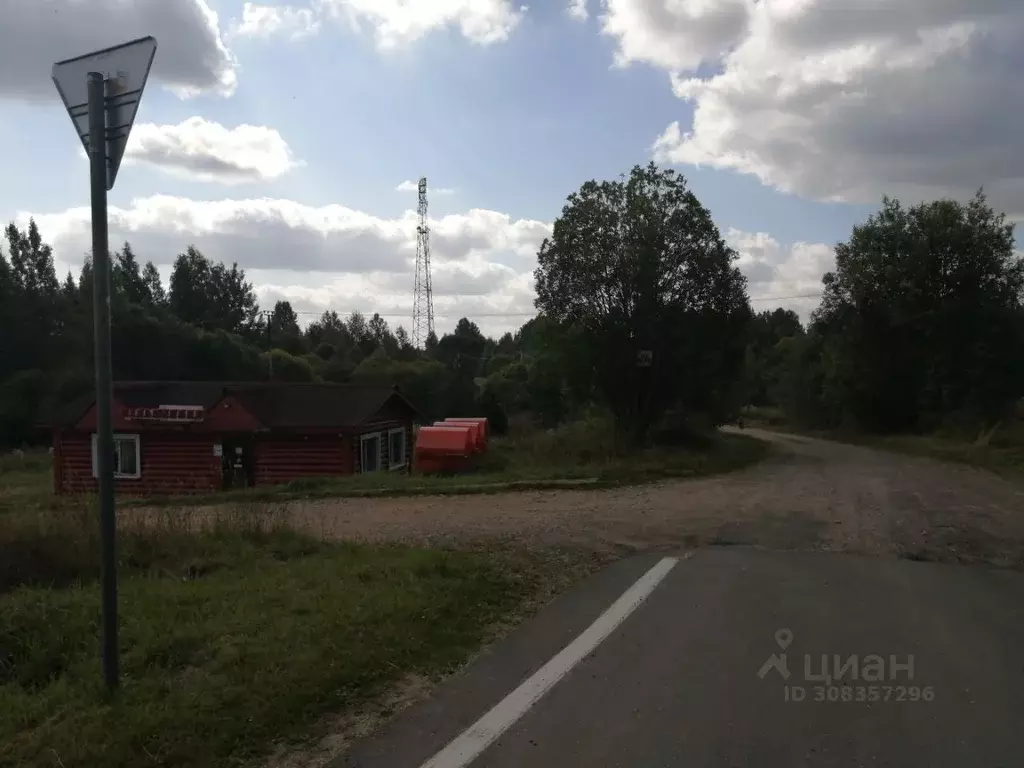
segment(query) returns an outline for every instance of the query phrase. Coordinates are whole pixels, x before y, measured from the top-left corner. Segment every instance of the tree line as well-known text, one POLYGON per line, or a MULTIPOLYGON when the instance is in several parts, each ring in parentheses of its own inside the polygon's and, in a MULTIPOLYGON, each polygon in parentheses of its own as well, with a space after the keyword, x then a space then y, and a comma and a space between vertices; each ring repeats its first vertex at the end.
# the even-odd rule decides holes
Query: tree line
MULTIPOLYGON (((615 181, 589 181, 571 195, 538 253, 536 318, 494 340, 465 317, 453 331, 414 349, 403 327, 393 328, 379 315, 327 311, 303 328, 288 301, 263 311, 242 267, 212 261, 191 245, 176 257, 166 289, 152 261, 141 263, 128 242, 112 255, 111 296, 114 375, 121 380, 259 380, 357 382, 400 386, 429 419, 472 413, 488 416, 499 433, 513 417, 548 426, 595 413, 610 414, 625 446, 733 421, 744 405, 774 406, 803 426, 881 431, 930 431, 953 423, 983 429, 1008 416, 1024 393, 1024 365, 1018 352, 1024 339, 1024 264, 1014 249, 1014 228, 978 194, 966 204, 944 199, 907 207, 892 199, 836 246, 836 269, 823 277, 823 298, 805 326, 794 312, 780 309, 755 314, 733 252, 682 176, 651 164, 615 181)), ((50 249, 31 220, 25 230, 9 224, 0 258, 0 443, 9 446, 44 438, 35 428, 60 404, 92 388, 92 268, 87 258, 78 275, 58 279, 50 249)))
MULTIPOLYGON (((114 375, 116 380, 168 380, 332 382, 398 385, 430 420, 450 415, 485 414, 499 433, 505 429, 508 413, 529 412, 547 424, 555 424, 564 416, 554 363, 544 346, 541 320, 530 321, 516 332, 490 339, 468 318, 460 319, 453 332, 428 338, 425 349, 414 348, 404 327, 391 328, 383 317, 327 310, 303 328, 290 301, 279 301, 264 311, 242 267, 212 261, 192 245, 176 256, 166 288, 153 261, 142 262, 128 242, 111 255, 111 325, 114 375)), ((46 440, 44 426, 61 406, 94 388, 92 262, 87 256, 77 277, 69 272, 61 282, 56 275, 52 248, 44 241, 34 220, 24 230, 12 223, 5 230, 0 260, 0 445, 9 447, 46 440)))
POLYGON ((1015 249, 1014 227, 990 207, 981 191, 965 204, 944 199, 905 208, 898 200, 884 199, 882 209, 854 229, 850 238, 836 246, 836 269, 823 276, 823 297, 806 328, 782 311, 762 315, 755 327, 749 382, 760 402, 781 407, 791 419, 808 427, 853 429, 879 433, 928 433, 940 430, 983 434, 1015 415, 1024 392, 1024 309, 1024 261, 1015 249))

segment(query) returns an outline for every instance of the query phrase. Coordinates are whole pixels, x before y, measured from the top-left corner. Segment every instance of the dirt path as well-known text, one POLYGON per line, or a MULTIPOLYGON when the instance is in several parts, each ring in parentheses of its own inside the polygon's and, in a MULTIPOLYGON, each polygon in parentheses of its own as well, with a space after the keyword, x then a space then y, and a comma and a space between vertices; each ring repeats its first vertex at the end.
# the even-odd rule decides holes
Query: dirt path
POLYGON ((771 441, 778 449, 774 457, 748 470, 701 480, 679 481, 601 491, 540 491, 496 495, 375 499, 335 499, 290 503, 287 514, 298 524, 329 538, 443 542, 505 538, 531 543, 583 546, 600 550, 645 549, 707 543, 756 545, 774 549, 823 549, 877 554, 896 553, 923 559, 985 561, 1006 565, 1024 565, 1024 484, 1016 484, 979 469, 796 436, 747 429, 746 433, 771 441))

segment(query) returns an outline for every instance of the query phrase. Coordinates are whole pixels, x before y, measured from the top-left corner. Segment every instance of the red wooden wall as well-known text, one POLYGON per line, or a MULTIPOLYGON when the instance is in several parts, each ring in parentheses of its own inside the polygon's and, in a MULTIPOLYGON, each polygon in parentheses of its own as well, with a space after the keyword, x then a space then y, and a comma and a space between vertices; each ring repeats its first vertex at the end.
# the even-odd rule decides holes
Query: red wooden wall
MULTIPOLYGON (((172 494, 218 490, 221 486, 221 459, 213 454, 214 436, 208 435, 140 433, 140 459, 141 477, 137 479, 115 479, 115 486, 117 494, 172 494)), ((96 492, 97 482, 92 473, 91 434, 63 434, 55 444, 55 472, 60 491, 67 493, 96 492)))
MULTIPOLYGON (((115 479, 116 492, 120 494, 178 494, 215 491, 222 487, 222 459, 213 455, 213 445, 228 436, 199 431, 208 425, 176 432, 141 431, 136 424, 115 420, 117 432, 138 434, 140 441, 141 478, 137 479, 115 479)), ((257 486, 277 485, 299 479, 344 476, 359 472, 360 434, 380 431, 385 461, 388 447, 387 430, 401 425, 406 431, 407 462, 412 460, 411 424, 391 421, 340 434, 335 430, 305 435, 255 434, 253 443, 254 479, 257 486)), ((91 431, 56 434, 54 440, 54 484, 56 493, 96 492, 98 483, 92 475, 91 431)), ((250 416, 232 402, 221 414, 211 414, 210 422, 225 421, 235 428, 242 426, 250 416)), ((91 411, 79 426, 87 425, 91 411)))
POLYGON ((351 438, 334 433, 327 435, 296 436, 292 437, 282 436, 259 438, 255 447, 255 481, 257 486, 281 484, 298 479, 350 475, 354 469, 351 438))

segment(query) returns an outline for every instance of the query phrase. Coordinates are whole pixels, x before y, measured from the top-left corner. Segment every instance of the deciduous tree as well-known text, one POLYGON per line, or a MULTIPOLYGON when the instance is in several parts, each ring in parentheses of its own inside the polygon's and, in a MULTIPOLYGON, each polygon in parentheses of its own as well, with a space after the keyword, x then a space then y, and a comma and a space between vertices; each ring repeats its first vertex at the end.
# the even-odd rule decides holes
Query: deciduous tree
POLYGON ((897 200, 885 199, 881 210, 855 229, 849 240, 836 246, 836 270, 824 275, 824 300, 813 318, 813 330, 825 337, 834 356, 827 368, 830 394, 860 427, 881 431, 931 429, 950 419, 990 423, 998 421, 1024 393, 1024 360, 1019 353, 1024 337, 1024 262, 1014 250, 1014 230, 980 192, 966 204, 944 199, 905 208, 897 200))
POLYGON ((594 385, 614 414, 619 428, 634 441, 641 441, 656 418, 671 406, 704 412, 717 422, 732 409, 743 362, 743 331, 750 317, 745 280, 735 265, 736 254, 724 243, 711 217, 679 175, 652 165, 634 168, 626 181, 588 182, 570 196, 549 238, 541 245, 536 272, 537 307, 554 320, 575 326, 592 362, 594 385), (650 367, 638 366, 638 354, 652 352, 650 367))

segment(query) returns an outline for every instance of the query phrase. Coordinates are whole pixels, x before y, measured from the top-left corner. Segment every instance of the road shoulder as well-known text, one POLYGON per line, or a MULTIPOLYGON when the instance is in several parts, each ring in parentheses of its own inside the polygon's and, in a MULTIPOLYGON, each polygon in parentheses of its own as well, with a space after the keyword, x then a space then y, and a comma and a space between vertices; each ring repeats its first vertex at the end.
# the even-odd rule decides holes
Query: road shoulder
POLYGON ((483 651, 463 669, 439 685, 428 699, 398 715, 374 734, 359 742, 332 763, 328 768, 365 768, 369 766, 418 766, 434 755, 580 634, 634 583, 662 558, 658 553, 618 561, 590 576, 552 601, 535 616, 483 651))

